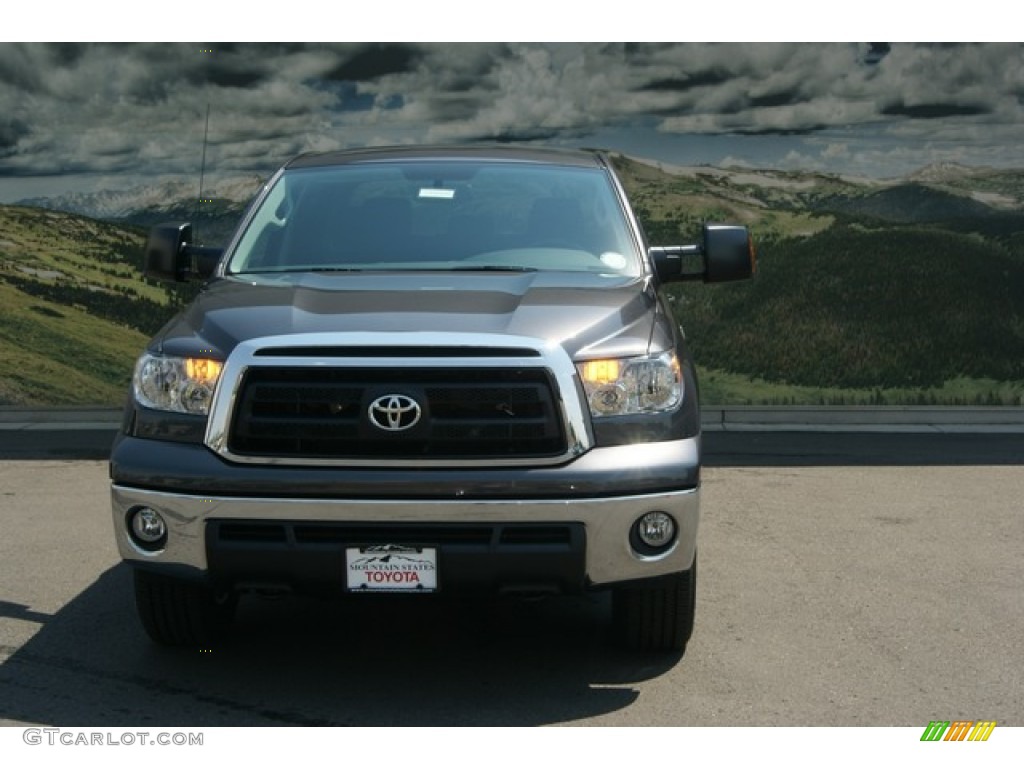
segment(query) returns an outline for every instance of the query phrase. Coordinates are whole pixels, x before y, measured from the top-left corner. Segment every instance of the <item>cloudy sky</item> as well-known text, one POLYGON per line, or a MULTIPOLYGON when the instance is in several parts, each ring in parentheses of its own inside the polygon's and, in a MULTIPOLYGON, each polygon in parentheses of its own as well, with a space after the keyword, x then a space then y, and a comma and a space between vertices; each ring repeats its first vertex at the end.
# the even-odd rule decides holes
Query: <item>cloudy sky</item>
POLYGON ((0 202, 73 191, 124 188, 166 176, 198 174, 206 111, 210 105, 207 179, 266 173, 296 153, 358 146, 414 142, 510 141, 605 147, 670 163, 818 170, 881 177, 897 176, 935 162, 1024 168, 1024 47, 1020 44, 798 43, 524 44, 272 43, 195 44, 0 43, 0 202))

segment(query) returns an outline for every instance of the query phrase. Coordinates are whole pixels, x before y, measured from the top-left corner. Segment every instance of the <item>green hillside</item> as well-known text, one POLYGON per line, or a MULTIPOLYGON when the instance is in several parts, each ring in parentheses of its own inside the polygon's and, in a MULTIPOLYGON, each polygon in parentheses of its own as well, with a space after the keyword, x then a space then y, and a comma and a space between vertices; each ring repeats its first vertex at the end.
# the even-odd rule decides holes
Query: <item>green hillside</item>
POLYGON ((707 366, 763 379, 808 386, 849 388, 936 387, 958 377, 1024 381, 1024 259, 994 242, 966 234, 909 227, 871 229, 847 222, 805 239, 778 241, 762 252, 756 281, 729 286, 684 286, 677 305, 698 359, 707 366))
POLYGON ((662 171, 654 166, 621 156, 614 156, 615 166, 652 243, 671 243, 690 237, 703 221, 731 222, 750 226, 762 240, 810 235, 828 228, 834 219, 826 212, 820 214, 809 207, 805 198, 810 190, 816 190, 815 197, 832 194, 849 196, 860 192, 856 187, 830 177, 800 177, 779 172, 728 174, 712 169, 699 169, 691 174, 678 174, 662 171))
POLYGON ((854 198, 835 197, 819 201, 816 207, 834 212, 846 212, 890 222, 931 222, 942 223, 954 221, 982 221, 1003 216, 1002 212, 969 196, 917 184, 909 184, 891 187, 868 195, 854 198))
MULTIPOLYGON (((701 370, 702 400, 707 403, 882 404, 1021 404, 1024 400, 1024 173, 943 168, 902 183, 862 182, 821 174, 711 169, 669 169, 619 156, 614 159, 652 243, 692 243, 703 221, 734 221, 749 225, 760 245, 759 274, 751 282, 711 286, 690 283, 669 289, 701 370)), ((139 277, 145 230, 42 209, 0 205, 0 405, 118 405, 124 398, 134 360, 149 338, 173 313, 192 288, 170 290, 139 277)), ((237 210, 224 210, 224 228, 237 217, 237 210)))
POLYGON ((702 400, 719 403, 866 404, 1021 404, 1024 399, 1024 206, 1021 173, 995 172, 970 174, 985 183, 983 194, 945 176, 937 183, 862 185, 823 175, 689 170, 671 173, 624 157, 615 162, 628 192, 640 199, 639 212, 652 243, 692 242, 702 221, 738 221, 749 225, 760 245, 759 271, 755 280, 730 285, 670 287, 677 313, 703 372, 702 400), (977 198, 999 201, 996 209, 977 198))
POLYGON ((117 404, 123 401, 134 361, 150 334, 164 323, 171 312, 165 289, 141 281, 139 272, 145 236, 140 232, 64 213, 0 205, 0 405, 38 406, 42 405, 117 404))

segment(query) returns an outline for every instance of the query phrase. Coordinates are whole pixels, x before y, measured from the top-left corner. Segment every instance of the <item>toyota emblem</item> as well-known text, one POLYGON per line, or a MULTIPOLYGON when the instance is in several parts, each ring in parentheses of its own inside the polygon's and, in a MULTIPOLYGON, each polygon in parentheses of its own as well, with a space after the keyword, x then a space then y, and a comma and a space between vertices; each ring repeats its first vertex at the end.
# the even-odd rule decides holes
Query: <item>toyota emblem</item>
POLYGON ((397 432, 406 430, 411 428, 419 422, 421 415, 421 408, 417 401, 411 397, 400 394, 390 394, 376 398, 370 405, 368 409, 368 415, 370 422, 376 427, 387 432, 397 432))

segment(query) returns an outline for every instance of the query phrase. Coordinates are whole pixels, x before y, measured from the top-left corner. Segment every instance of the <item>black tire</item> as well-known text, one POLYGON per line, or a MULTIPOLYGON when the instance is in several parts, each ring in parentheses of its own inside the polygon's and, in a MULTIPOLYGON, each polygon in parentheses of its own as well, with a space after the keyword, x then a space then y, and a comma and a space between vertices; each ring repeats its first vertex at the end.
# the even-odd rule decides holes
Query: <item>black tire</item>
POLYGON ((690 570, 615 588, 613 595, 613 625, 619 643, 629 650, 647 652, 668 652, 683 653, 692 634, 695 614, 697 566, 696 556, 690 570))
POLYGON ((237 596, 227 593, 218 595, 207 586, 161 576, 139 569, 134 569, 134 581, 136 608, 143 627, 152 640, 162 645, 208 647, 221 637, 233 618, 237 603, 237 596))

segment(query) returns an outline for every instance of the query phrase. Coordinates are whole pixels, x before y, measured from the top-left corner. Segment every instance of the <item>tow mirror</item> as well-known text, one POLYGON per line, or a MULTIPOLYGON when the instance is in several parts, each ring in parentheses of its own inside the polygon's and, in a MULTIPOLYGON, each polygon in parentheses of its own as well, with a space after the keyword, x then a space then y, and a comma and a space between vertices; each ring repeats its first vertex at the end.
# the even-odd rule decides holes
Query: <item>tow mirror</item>
POLYGON ((190 223, 175 222, 158 225, 151 229, 145 248, 144 265, 144 275, 163 281, 182 282, 191 279, 205 279, 212 275, 223 253, 223 249, 192 245, 192 227, 190 223))
POLYGON ((715 224, 704 224, 701 244, 673 246, 657 246, 649 248, 649 254, 659 278, 664 282, 702 280, 706 282, 724 282, 750 278, 756 270, 756 249, 748 230, 742 226, 715 224), (687 269, 687 263, 700 259, 698 270, 687 269))

